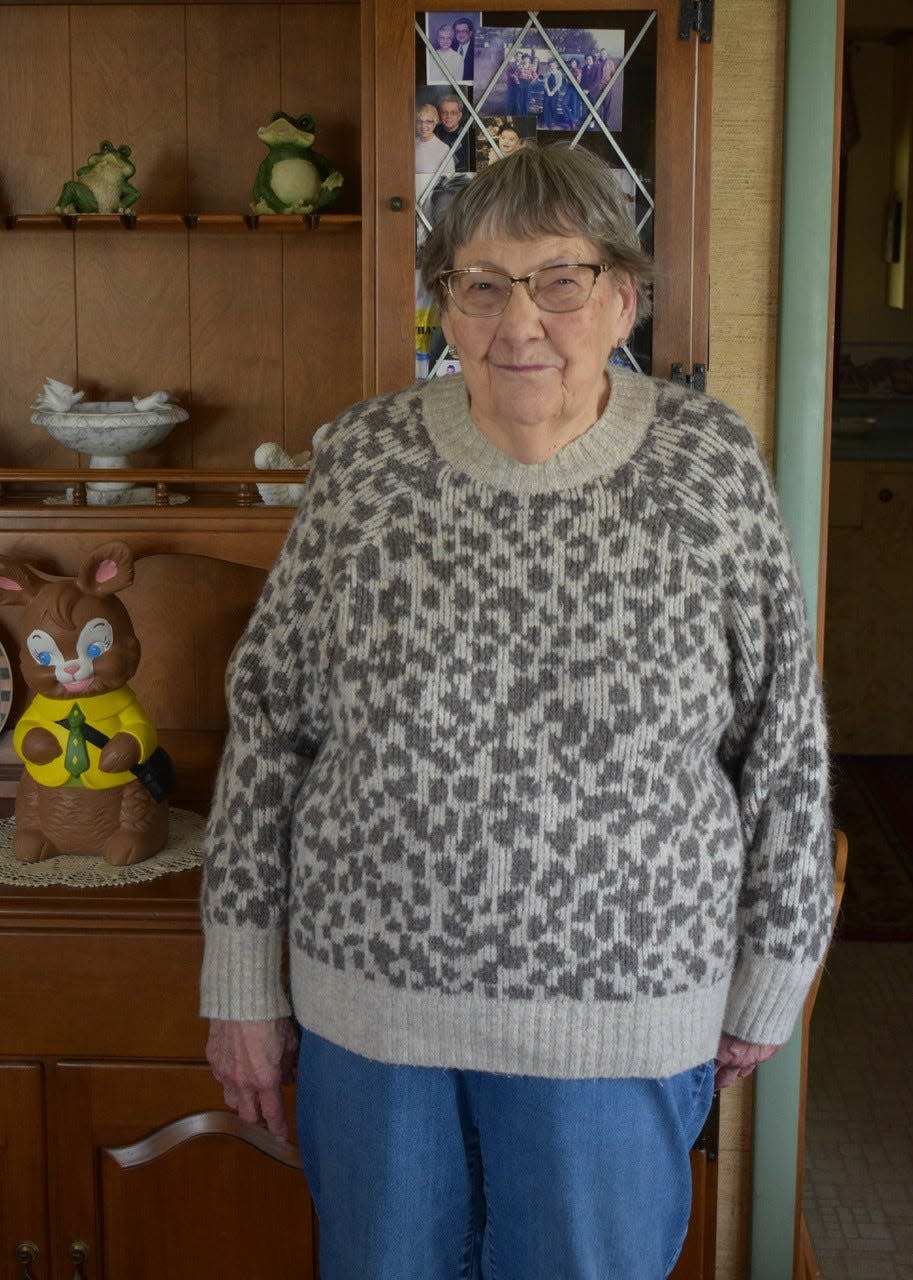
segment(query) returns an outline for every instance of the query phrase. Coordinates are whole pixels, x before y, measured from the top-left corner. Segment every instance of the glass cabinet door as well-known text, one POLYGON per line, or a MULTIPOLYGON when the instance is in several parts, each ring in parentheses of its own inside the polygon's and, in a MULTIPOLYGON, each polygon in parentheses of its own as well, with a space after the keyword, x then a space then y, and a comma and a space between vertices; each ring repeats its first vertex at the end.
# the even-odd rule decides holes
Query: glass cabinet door
POLYGON ((629 367, 668 378, 675 364, 687 372, 707 360, 707 229, 710 47, 695 36, 679 37, 680 2, 616 4, 610 9, 583 4, 534 12, 504 5, 492 9, 418 8, 406 0, 377 0, 375 60, 377 154, 376 273, 377 390, 389 391, 415 378, 457 372, 458 366, 443 342, 436 303, 422 288, 418 269, 422 243, 456 191, 477 171, 519 147, 547 145, 559 139, 594 150, 612 166, 643 244, 655 257, 654 314, 612 358, 629 367))

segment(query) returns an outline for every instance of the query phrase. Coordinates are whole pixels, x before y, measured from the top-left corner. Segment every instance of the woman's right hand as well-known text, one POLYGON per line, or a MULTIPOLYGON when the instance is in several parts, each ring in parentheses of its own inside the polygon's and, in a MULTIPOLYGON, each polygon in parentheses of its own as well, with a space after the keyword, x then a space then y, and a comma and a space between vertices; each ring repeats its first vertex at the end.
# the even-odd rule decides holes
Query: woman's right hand
POLYGON ((273 1136, 289 1140, 289 1131, 280 1085, 292 1081, 298 1046, 297 1030, 291 1017, 264 1021, 241 1021, 211 1020, 206 1055, 215 1077, 222 1085, 226 1104, 244 1121, 264 1125, 273 1136))

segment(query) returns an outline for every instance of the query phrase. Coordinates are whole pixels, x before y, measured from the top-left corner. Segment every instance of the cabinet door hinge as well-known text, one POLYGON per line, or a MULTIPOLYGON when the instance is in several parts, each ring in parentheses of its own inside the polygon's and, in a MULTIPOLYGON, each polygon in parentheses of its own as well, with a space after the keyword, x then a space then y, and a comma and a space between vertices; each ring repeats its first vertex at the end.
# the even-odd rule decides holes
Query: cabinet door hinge
POLYGON ((680 10, 678 35, 680 40, 689 40, 693 31, 697 32, 700 42, 709 43, 712 39, 714 0, 680 0, 680 10))
POLYGON ((706 392, 706 379, 707 365, 699 363, 695 364, 691 373, 686 374, 682 363, 672 363, 670 377, 671 381, 688 387, 702 393, 706 392))

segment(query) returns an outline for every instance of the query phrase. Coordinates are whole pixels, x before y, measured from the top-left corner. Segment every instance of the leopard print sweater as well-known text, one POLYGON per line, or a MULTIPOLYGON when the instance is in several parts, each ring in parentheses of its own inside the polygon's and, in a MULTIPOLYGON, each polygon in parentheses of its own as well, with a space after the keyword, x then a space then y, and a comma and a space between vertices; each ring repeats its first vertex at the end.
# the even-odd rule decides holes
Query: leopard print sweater
POLYGON ((202 906, 206 933, 202 1009, 210 1017, 249 1019, 283 1016, 290 1008, 281 975, 287 941, 292 1007, 302 1025, 350 1049, 378 1060, 560 1077, 667 1076, 714 1056, 721 1030, 764 1044, 786 1040, 826 946, 832 907, 826 732, 804 602, 767 470, 747 427, 723 405, 679 387, 614 370, 609 406, 594 427, 541 464, 521 464, 501 452, 473 427, 461 378, 435 379, 348 410, 321 442, 300 510, 230 666, 230 727, 208 827, 202 906))

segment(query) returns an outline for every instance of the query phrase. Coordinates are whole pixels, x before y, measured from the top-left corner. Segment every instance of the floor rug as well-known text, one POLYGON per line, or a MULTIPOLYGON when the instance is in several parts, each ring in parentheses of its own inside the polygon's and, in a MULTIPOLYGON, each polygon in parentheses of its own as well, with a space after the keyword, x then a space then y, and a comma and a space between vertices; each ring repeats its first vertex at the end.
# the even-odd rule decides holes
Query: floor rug
POLYGON ((846 887, 836 937, 846 941, 913 941, 913 756, 839 756, 834 762, 834 795, 836 823, 847 833, 849 848, 846 887))

